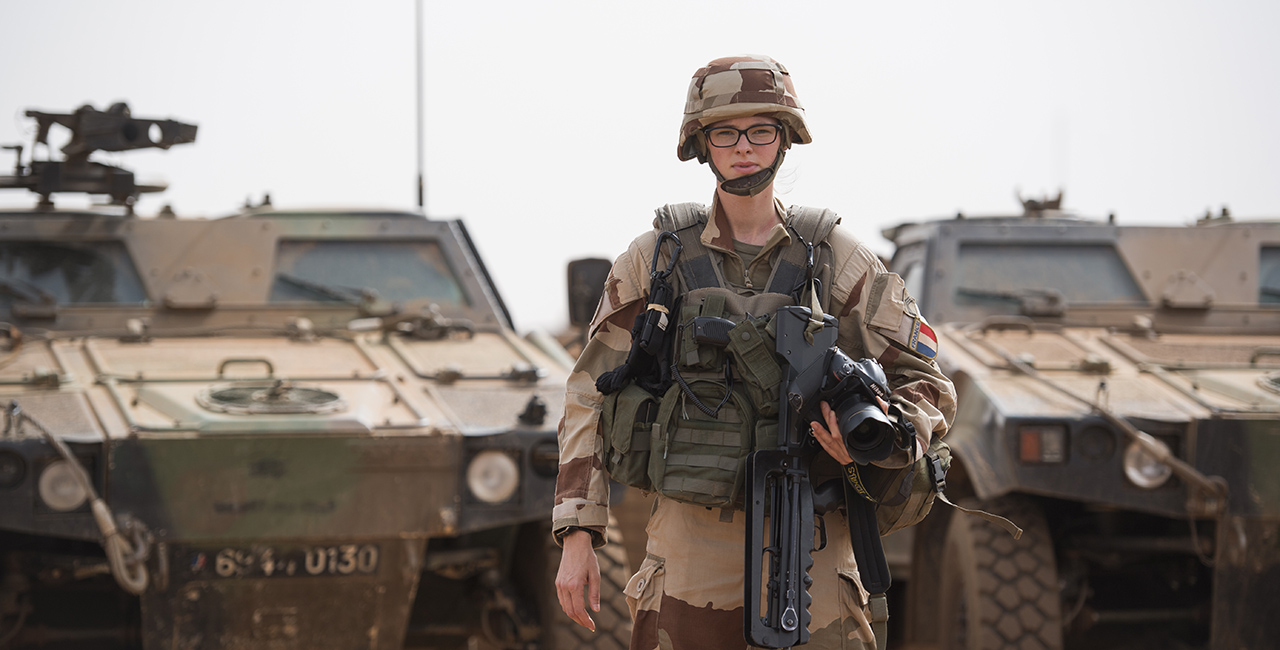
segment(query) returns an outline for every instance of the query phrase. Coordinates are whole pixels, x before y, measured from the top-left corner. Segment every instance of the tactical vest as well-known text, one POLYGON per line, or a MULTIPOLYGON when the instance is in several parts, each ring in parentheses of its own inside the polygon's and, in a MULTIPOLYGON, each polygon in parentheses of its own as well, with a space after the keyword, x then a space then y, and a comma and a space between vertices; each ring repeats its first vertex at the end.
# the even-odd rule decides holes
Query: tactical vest
POLYGON ((826 306, 830 291, 831 251, 824 241, 839 220, 832 211, 792 206, 786 220, 794 241, 771 251, 773 271, 763 292, 747 296, 738 295, 725 281, 722 256, 705 248, 700 239, 708 214, 702 204, 670 204, 656 211, 655 228, 676 233, 683 247, 675 266, 677 305, 672 315, 671 385, 658 397, 633 384, 606 397, 602 413, 606 471, 619 482, 688 503, 716 507, 741 507, 746 456, 754 450, 775 447, 777 439, 778 391, 783 372, 775 356, 772 317, 779 307, 795 304, 817 287, 819 303, 826 306), (725 343, 700 343, 692 325, 696 317, 724 318, 734 323, 725 343), (810 267, 818 283, 808 282, 810 267))

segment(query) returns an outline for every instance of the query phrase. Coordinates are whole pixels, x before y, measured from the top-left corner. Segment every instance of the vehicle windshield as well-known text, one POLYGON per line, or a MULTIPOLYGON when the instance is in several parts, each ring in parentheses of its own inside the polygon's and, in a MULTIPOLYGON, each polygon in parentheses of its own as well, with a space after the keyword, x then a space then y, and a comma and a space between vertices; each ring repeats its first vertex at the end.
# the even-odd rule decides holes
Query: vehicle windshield
POLYGON ((1273 305, 1280 304, 1280 247, 1263 247, 1260 252, 1259 287, 1259 303, 1273 305))
POLYGON ((140 278, 124 245, 117 241, 62 243, 9 241, 0 243, 0 305, 7 311, 15 303, 57 305, 98 303, 115 304, 140 304, 146 302, 147 297, 140 278))
POLYGON ((1112 246, 1087 244, 960 244, 955 287, 955 302, 959 305, 987 306, 999 313, 1017 313, 1028 296, 1059 296, 1067 305, 1084 303, 1097 304, 1146 304, 1146 300, 1131 273, 1112 246))
POLYGON ((429 300, 443 307, 468 305, 468 301, 460 283, 447 262, 438 244, 431 241, 292 241, 280 241, 277 251, 275 277, 270 297, 270 302, 357 302, 371 292, 380 298, 392 301, 429 300))

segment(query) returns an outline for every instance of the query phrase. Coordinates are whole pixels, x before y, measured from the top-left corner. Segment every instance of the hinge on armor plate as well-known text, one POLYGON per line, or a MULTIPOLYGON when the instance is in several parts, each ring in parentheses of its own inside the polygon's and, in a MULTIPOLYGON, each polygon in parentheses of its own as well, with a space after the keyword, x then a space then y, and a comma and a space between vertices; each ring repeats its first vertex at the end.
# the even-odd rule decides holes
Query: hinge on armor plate
POLYGON ((63 376, 55 371, 44 368, 38 368, 29 375, 24 375, 23 379, 23 383, 30 386, 44 388, 57 388, 62 384, 64 380, 63 376))
POLYGON ((126 321, 126 327, 127 333, 121 336, 119 340, 124 343, 142 343, 149 342, 152 338, 149 332, 149 320, 144 318, 131 318, 126 321))

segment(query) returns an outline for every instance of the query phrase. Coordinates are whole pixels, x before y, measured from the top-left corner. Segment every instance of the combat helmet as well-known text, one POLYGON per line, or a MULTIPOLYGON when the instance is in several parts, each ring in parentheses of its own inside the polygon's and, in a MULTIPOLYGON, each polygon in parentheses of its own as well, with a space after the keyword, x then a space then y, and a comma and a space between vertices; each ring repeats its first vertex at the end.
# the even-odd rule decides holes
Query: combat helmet
POLYGON ((709 160, 705 137, 701 129, 716 122, 743 116, 760 115, 778 119, 784 126, 778 156, 770 167, 750 176, 728 182, 712 163, 712 169, 724 190, 735 195, 754 196, 772 181, 790 144, 806 144, 812 141, 804 117, 804 110, 797 97, 790 75, 783 65, 769 57, 760 55, 746 55, 715 59, 697 71, 690 82, 681 128, 677 153, 681 162, 695 158, 706 164, 709 160))

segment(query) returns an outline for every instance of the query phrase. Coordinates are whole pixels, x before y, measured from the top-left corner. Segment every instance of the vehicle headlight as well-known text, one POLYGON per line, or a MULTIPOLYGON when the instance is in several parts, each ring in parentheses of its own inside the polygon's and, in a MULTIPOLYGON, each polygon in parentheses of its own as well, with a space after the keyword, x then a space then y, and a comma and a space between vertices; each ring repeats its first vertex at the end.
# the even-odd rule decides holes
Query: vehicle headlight
MULTIPOLYGON (((1154 456, 1148 452, 1136 441, 1128 445, 1124 454, 1123 463, 1125 474, 1128 480, 1140 488, 1149 489, 1158 488, 1167 482, 1172 475, 1172 470, 1170 466, 1160 461, 1154 456)), ((1156 443, 1168 447, 1162 442, 1156 439, 1156 443)))
POLYGON ((472 459, 467 469, 466 477, 468 488, 478 499, 487 503, 500 503, 510 499, 519 486, 519 469, 515 461, 506 452, 495 450, 487 450, 479 453, 472 459))
POLYGON ((74 511, 87 501, 88 495, 76 477, 75 470, 66 460, 59 460, 49 464, 41 473, 38 483, 38 493, 43 502, 51 509, 62 512, 74 511))

